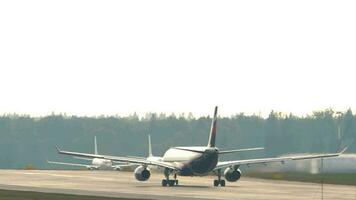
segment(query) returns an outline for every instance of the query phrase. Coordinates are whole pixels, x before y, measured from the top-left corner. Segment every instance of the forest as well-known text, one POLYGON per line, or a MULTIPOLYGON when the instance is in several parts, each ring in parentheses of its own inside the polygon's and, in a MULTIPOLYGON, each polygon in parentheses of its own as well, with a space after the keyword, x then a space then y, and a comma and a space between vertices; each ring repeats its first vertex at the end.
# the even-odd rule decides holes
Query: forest
MULTIPOLYGON (((54 114, 43 117, 33 117, 25 115, 9 114, 0 116, 0 168, 22 169, 28 166, 39 169, 53 168, 58 166, 51 166, 46 163, 47 159, 59 161, 68 161, 72 159, 62 155, 58 155, 54 147, 57 145, 63 149, 82 152, 94 153, 94 136, 97 136, 99 153, 104 154, 125 156, 130 155, 147 156, 147 134, 151 135, 154 154, 161 155, 171 146, 195 146, 207 144, 211 121, 211 115, 197 118, 190 114, 183 114, 179 115, 159 113, 147 113, 143 118, 133 114, 127 117, 113 116, 84 117, 70 116, 63 114, 54 114)), ((309 115, 303 117, 271 111, 268 117, 264 118, 256 115, 247 115, 241 113, 228 117, 219 117, 217 133, 217 145, 219 149, 224 150, 253 147, 264 147, 265 149, 260 151, 223 156, 221 159, 238 159, 255 158, 267 156, 272 157, 292 153, 309 153, 336 152, 345 145, 349 146, 348 153, 356 152, 355 142, 356 136, 356 117, 350 109, 344 112, 336 112, 330 109, 316 111, 309 115)))

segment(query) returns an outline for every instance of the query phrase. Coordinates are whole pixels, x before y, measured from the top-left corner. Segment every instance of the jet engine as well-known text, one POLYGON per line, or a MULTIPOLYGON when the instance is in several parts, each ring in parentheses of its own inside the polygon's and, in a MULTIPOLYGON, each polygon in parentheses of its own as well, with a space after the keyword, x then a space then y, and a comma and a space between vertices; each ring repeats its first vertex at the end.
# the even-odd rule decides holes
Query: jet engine
POLYGON ((225 179, 230 182, 234 182, 240 179, 241 175, 241 171, 239 169, 227 168, 224 172, 225 179))
POLYGON ((116 166, 112 168, 116 171, 121 171, 123 169, 119 166, 116 166))
POLYGON ((145 181, 149 179, 151 174, 149 169, 148 168, 143 166, 140 166, 136 168, 134 172, 135 178, 139 181, 145 181))

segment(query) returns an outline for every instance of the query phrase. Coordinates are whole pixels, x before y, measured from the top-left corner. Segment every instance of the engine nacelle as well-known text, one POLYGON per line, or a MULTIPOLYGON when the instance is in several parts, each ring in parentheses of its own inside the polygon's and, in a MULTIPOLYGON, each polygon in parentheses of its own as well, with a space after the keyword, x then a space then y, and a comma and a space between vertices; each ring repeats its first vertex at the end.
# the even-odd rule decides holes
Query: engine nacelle
POLYGON ((149 169, 148 168, 143 166, 140 166, 136 168, 134 172, 135 178, 139 181, 145 181, 149 179, 151 174, 149 169))
POLYGON ((225 179, 230 182, 235 182, 240 179, 242 173, 241 172, 239 169, 235 169, 237 170, 231 168, 227 168, 224 172, 225 179))
POLYGON ((119 166, 116 166, 112 168, 116 171, 121 171, 123 169, 119 166))

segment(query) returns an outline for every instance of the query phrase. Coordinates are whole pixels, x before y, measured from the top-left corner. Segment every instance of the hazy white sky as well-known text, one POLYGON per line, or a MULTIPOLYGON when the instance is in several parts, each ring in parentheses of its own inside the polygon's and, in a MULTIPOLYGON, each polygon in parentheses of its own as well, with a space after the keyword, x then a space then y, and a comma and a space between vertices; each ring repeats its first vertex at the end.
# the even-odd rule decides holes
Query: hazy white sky
POLYGON ((73 0, 49 1, 0 1, 0 113, 24 113, 36 116, 62 112, 79 115, 127 115, 134 112, 141 114, 147 112, 191 112, 196 116, 212 114, 214 105, 219 105, 221 115, 229 115, 240 112, 268 114, 271 109, 303 115, 312 111, 331 107, 344 110, 350 107, 356 110, 356 1, 315 1, 311 0, 285 1, 198 1, 190 0, 166 1, 92 1, 88 0, 78 1, 73 0))

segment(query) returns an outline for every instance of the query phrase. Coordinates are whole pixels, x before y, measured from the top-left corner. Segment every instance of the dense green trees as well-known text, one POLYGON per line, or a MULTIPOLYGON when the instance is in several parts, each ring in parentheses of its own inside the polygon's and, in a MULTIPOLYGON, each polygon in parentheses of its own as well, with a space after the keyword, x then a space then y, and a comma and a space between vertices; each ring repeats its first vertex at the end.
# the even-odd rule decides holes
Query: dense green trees
MULTIPOLYGON (((48 168, 53 167, 46 164, 46 159, 63 160, 73 159, 57 155, 53 145, 58 145, 65 149, 86 152, 94 152, 93 138, 96 134, 98 139, 99 153, 117 155, 130 155, 147 156, 147 134, 151 134, 155 154, 160 155, 170 146, 191 145, 206 145, 211 121, 211 117, 194 118, 191 114, 178 116, 152 113, 148 113, 141 119, 135 114, 129 117, 81 117, 61 115, 53 115, 41 118, 33 118, 28 116, 8 115, 0 117, 0 168, 22 168, 30 164, 38 168, 48 168)), ((227 149, 265 146, 265 150, 257 152, 243 153, 236 155, 228 155, 222 159, 268 156, 275 156, 285 153, 324 152, 335 152, 343 145, 350 145, 350 151, 356 152, 356 144, 352 142, 356 139, 356 117, 350 109, 344 113, 335 113, 332 109, 315 112, 311 115, 306 117, 298 117, 291 115, 285 115, 272 111, 267 119, 255 115, 247 116, 242 113, 229 117, 220 118, 218 122, 217 145, 222 149, 227 149)))

